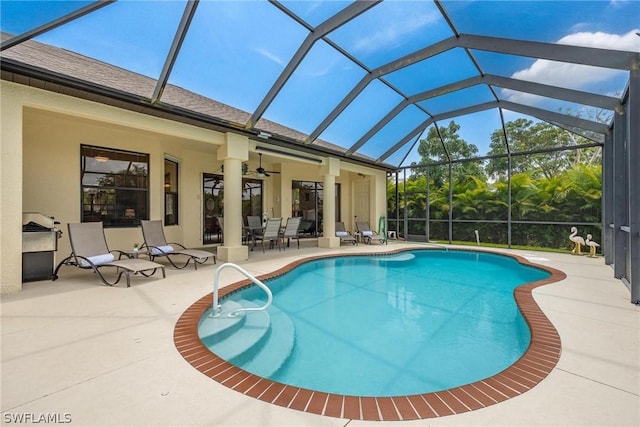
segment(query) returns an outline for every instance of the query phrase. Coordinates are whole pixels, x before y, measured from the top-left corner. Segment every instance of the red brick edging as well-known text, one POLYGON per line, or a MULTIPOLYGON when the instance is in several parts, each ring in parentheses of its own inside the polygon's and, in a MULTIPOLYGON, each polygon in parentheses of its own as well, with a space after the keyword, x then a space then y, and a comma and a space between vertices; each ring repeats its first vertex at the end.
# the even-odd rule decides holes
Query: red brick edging
MULTIPOLYGON (((332 394, 287 385, 266 379, 245 371, 225 361, 205 347, 199 339, 197 329, 200 318, 212 305, 212 294, 205 295, 187 309, 178 320, 174 330, 174 342, 177 349, 187 362, 206 376, 236 391, 263 401, 293 409, 333 417, 373 421, 411 420, 431 418, 462 413, 493 405, 522 394, 534 387, 546 377, 557 364, 561 351, 560 337, 555 328, 540 309, 532 295, 532 289, 562 280, 567 276, 563 272, 549 267, 536 265, 521 257, 488 251, 503 256, 511 256, 521 263, 547 271, 551 274, 549 278, 519 286, 514 291, 515 300, 531 330, 530 346, 519 360, 501 372, 491 377, 447 390, 407 396, 381 397, 368 397, 332 394)), ((343 255, 328 255, 301 259, 269 274, 258 276, 260 281, 281 275, 304 262, 343 255)), ((248 279, 227 286, 220 290, 220 298, 252 284, 248 279)), ((386 253, 348 255, 385 255, 403 252, 400 250, 386 253)))

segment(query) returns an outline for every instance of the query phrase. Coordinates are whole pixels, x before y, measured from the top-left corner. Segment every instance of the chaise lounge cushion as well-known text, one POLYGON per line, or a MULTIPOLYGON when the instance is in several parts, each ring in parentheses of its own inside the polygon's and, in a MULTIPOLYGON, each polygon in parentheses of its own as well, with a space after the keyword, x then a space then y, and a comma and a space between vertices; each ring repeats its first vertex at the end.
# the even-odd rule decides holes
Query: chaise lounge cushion
POLYGON ((173 247, 169 245, 164 245, 166 246, 152 247, 151 250, 151 255, 158 256, 174 252, 174 248, 173 247))
MULTIPOLYGON (((110 263, 114 261, 115 259, 114 255, 110 253, 106 253, 108 254, 104 254, 88 257, 87 258, 92 264, 98 266, 110 263)), ((79 258, 79 262, 82 267, 90 267, 90 263, 83 259, 79 258)))

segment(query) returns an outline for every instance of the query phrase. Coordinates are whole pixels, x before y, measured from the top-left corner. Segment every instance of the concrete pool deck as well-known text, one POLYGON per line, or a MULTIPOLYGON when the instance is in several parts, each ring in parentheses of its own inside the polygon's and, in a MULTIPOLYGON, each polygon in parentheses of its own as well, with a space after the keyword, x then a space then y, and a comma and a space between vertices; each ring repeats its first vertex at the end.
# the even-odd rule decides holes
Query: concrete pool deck
MULTIPOLYGON (((346 426, 424 426, 492 425, 640 426, 640 308, 631 304, 629 292, 602 259, 543 252, 505 250, 501 252, 523 256, 534 263, 559 269, 567 274, 567 279, 533 290, 535 299, 561 336, 562 348, 559 362, 542 382, 522 395, 498 404, 462 414, 422 420, 386 422, 352 420, 316 415, 266 403, 234 391, 206 377, 189 365, 176 350, 173 340, 174 327, 178 319, 189 306, 212 290, 214 264, 181 271, 167 268, 167 279, 132 277, 131 288, 103 286, 89 271, 63 267, 59 280, 26 283, 23 292, 2 296, 1 308, 2 332, 1 398, 2 424, 14 424, 18 420, 37 420, 43 417, 82 426, 346 426)), ((387 246, 374 245, 344 246, 335 250, 319 249, 311 242, 304 242, 300 250, 252 252, 249 261, 239 264, 254 275, 266 274, 305 256, 339 253, 386 251, 415 245, 393 242, 387 246)), ((225 270, 221 280, 227 285, 243 278, 234 270, 225 270)))

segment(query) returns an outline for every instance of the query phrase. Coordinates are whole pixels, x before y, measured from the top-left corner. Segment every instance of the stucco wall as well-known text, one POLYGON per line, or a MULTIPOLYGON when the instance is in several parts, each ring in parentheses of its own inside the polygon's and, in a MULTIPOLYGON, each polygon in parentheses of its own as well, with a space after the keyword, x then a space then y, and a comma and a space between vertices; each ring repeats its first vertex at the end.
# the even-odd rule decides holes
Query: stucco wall
MULTIPOLYGON (((66 226, 70 222, 79 222, 81 213, 80 176, 80 145, 87 144, 150 154, 150 219, 162 219, 164 214, 164 159, 166 154, 179 161, 180 225, 165 227, 166 239, 194 247, 202 245, 202 173, 220 173, 222 162, 217 160, 217 149, 224 141, 224 134, 45 91, 0 80, 2 108, 0 112, 2 143, 0 149, 0 293, 6 293, 21 290, 21 236, 22 212, 38 212, 55 217, 65 234, 59 241, 58 260, 71 253, 66 226)), ((270 170, 281 170, 282 174, 274 174, 264 182, 264 209, 270 214, 287 218, 291 211, 291 180, 323 181, 322 166, 265 156, 263 166, 270 170)), ((335 181, 341 184, 342 218, 349 228, 353 210, 352 181, 364 177, 372 182, 372 217, 376 218, 385 209, 385 173, 342 162, 340 174, 335 181)), ((112 228, 104 230, 110 248, 124 249, 143 241, 140 228, 112 228)), ((250 170, 257 168, 257 160, 252 156, 250 170)))
MULTIPOLYGON (((201 178, 202 172, 214 172, 219 166, 215 153, 216 146, 190 142, 183 139, 48 111, 26 108, 24 112, 23 177, 23 210, 27 212, 40 212, 54 217, 61 222, 61 227, 66 233, 66 223, 80 221, 81 206, 80 183, 80 145, 85 144, 150 154, 150 219, 162 219, 164 214, 164 153, 181 160, 179 191, 180 203, 180 225, 166 228, 167 240, 183 242, 186 246, 198 246, 202 244, 200 229, 191 225, 201 223, 200 191, 202 187, 201 178)), ((109 228, 104 231, 111 248, 127 248, 143 240, 140 228, 109 228)), ((59 241, 59 256, 70 253, 69 241, 66 236, 59 241)))

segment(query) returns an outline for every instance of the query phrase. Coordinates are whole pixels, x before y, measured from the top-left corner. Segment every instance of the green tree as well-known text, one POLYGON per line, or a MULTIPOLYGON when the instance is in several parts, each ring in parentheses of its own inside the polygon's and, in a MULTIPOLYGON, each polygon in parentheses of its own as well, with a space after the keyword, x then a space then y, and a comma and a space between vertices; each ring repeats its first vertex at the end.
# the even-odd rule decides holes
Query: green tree
MULTIPOLYGON (((423 165, 427 165, 431 163, 447 163, 451 160, 472 158, 478 156, 478 148, 473 144, 468 143, 457 134, 461 127, 452 120, 447 127, 431 127, 425 139, 420 140, 418 147, 418 152, 422 158, 419 163, 412 163, 414 174, 424 174, 426 170, 415 166, 423 165), (439 129, 440 137, 438 134, 439 129)), ((466 176, 472 176, 483 177, 484 173, 483 168, 478 164, 473 162, 465 163, 460 167, 456 168, 453 177, 455 181, 466 176)), ((429 168, 429 173, 430 177, 438 187, 442 186, 448 179, 448 169, 444 167, 438 167, 436 168, 429 168)))
MULTIPOLYGON (((505 127, 509 140, 510 153, 515 153, 583 145, 591 142, 586 138, 545 122, 535 122, 527 119, 521 118, 506 123, 505 127)), ((591 147, 586 149, 554 151, 520 156, 512 155, 512 173, 529 173, 533 178, 542 177, 550 178, 570 168, 582 163, 597 164, 601 161, 601 151, 599 147, 591 147)), ((490 159, 485 170, 488 175, 495 178, 506 177, 508 161, 506 157, 490 159)), ((507 152, 504 140, 504 134, 502 129, 497 129, 492 133, 490 147, 488 154, 493 155, 503 154, 507 152)))

